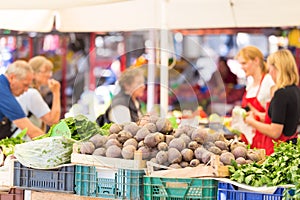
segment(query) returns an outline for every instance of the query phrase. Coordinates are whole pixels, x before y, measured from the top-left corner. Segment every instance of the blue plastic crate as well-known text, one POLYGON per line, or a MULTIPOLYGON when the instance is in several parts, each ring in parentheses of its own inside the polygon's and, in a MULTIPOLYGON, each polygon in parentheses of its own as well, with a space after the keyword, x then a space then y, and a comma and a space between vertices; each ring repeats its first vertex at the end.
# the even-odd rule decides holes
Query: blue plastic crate
POLYGON ((133 200, 143 199, 143 175, 145 174, 144 170, 137 170, 119 169, 115 170, 111 169, 97 168, 94 166, 86 166, 76 165, 75 180, 75 190, 76 194, 84 196, 98 197, 112 199, 135 199, 133 200))
MULTIPOLYGON (((283 196, 284 188, 277 188, 275 192, 272 194, 267 194, 256 192, 243 191, 236 189, 236 187, 229 183, 218 182, 218 200, 282 200, 283 196)), ((290 190, 290 194, 293 195, 293 190, 290 190)), ((286 200, 290 199, 288 198, 286 198, 286 200)))
POLYGON ((176 178, 158 177, 144 176, 144 199, 147 200, 206 200, 216 200, 217 198, 218 181, 212 179, 190 178, 176 178))
POLYGON ((13 185, 16 187, 25 189, 36 190, 40 190, 60 192, 70 193, 74 193, 74 189, 75 185, 74 186, 75 165, 68 166, 64 166, 57 169, 44 170, 29 168, 23 165, 20 162, 16 161, 14 163, 14 172, 13 185))

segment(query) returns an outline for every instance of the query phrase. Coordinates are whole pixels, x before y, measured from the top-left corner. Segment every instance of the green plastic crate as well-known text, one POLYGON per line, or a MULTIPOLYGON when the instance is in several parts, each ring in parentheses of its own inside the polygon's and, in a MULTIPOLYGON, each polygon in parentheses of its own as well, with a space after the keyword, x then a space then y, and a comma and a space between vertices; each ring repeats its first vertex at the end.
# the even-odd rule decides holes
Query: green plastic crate
POLYGON ((158 177, 144 176, 144 199, 147 200, 217 200, 218 181, 211 179, 189 178, 172 178, 158 177))
POLYGON ((117 169, 118 170, 100 168, 93 166, 86 166, 76 165, 75 180, 75 193, 79 195, 85 196, 98 197, 112 199, 129 199, 136 200, 143 199, 143 175, 145 174, 144 170, 139 170, 117 169))

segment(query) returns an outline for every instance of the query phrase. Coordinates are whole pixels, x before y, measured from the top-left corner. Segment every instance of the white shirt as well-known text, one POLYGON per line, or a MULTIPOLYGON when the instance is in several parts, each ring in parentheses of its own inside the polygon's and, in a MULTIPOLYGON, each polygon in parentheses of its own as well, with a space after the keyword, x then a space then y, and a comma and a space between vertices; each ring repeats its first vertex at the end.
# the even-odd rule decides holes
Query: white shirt
POLYGON ((41 117, 50 112, 50 108, 49 107, 37 89, 31 88, 28 89, 28 90, 18 97, 16 98, 19 103, 21 106, 25 114, 26 114, 27 116, 30 111, 33 115, 31 118, 33 123, 39 127, 41 127, 42 123, 42 120, 40 120, 41 117))
POLYGON ((246 94, 246 98, 252 98, 257 96, 257 98, 261 105, 265 108, 266 108, 266 104, 271 100, 271 87, 275 85, 275 84, 270 74, 266 74, 263 79, 260 86, 253 86, 253 79, 252 77, 247 80, 248 82, 246 89, 247 93, 246 94))
POLYGON ((109 113, 109 118, 112 122, 120 124, 128 122, 131 122, 131 117, 129 108, 125 106, 121 105, 116 105, 118 106, 114 106, 109 113))

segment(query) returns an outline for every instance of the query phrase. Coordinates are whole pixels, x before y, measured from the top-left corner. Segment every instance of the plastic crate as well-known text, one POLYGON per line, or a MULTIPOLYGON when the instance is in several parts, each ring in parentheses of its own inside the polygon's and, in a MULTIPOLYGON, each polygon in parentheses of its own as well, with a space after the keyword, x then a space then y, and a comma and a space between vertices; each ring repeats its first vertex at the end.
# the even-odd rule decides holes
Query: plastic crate
MULTIPOLYGON (((273 194, 266 194, 257 192, 253 192, 249 191, 238 190, 237 187, 229 183, 218 182, 218 200, 282 200, 283 196, 284 188, 277 188, 273 194)), ((291 190, 289 191, 290 195, 293 195, 293 190, 291 190)), ((289 200, 288 196, 284 199, 289 200)))
POLYGON ((76 194, 84 196, 97 197, 112 199, 133 199, 135 200, 139 199, 143 199, 143 175, 145 174, 144 170, 115 169, 101 168, 93 166, 88 166, 76 165, 75 180, 75 190, 76 194))
POLYGON ((184 199, 189 200, 215 200, 217 197, 217 193, 218 181, 211 179, 189 178, 172 178, 158 177, 144 176, 144 200, 180 200, 184 199))
POLYGON ((24 200, 24 190, 16 188, 9 188, 11 189, 7 192, 0 192, 0 200, 24 200))
POLYGON ((13 186, 26 189, 36 190, 40 190, 70 193, 74 193, 74 183, 75 165, 68 166, 64 166, 57 169, 44 170, 29 168, 16 161, 14 164, 14 171, 13 186))

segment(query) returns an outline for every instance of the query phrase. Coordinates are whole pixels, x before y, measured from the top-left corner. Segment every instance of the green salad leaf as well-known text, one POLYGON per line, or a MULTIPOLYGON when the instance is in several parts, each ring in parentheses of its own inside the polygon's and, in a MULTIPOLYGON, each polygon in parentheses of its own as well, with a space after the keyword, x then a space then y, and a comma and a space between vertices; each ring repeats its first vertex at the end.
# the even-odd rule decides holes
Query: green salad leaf
POLYGON ((7 156, 11 154, 14 154, 15 145, 18 144, 24 143, 26 141, 22 138, 26 135, 27 131, 27 128, 25 128, 15 137, 11 137, 9 138, 7 137, 1 140, 0 141, 0 148, 1 148, 4 155, 7 156))

